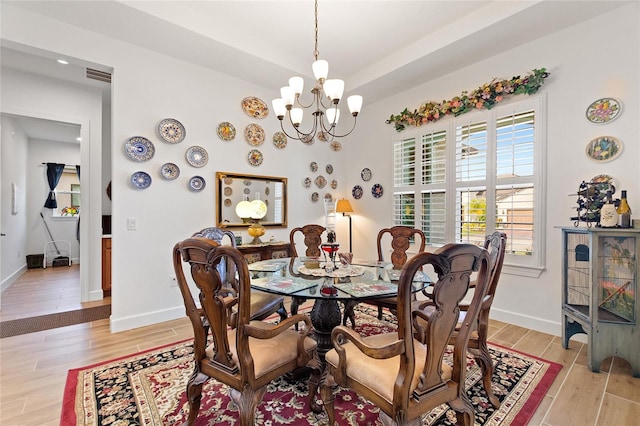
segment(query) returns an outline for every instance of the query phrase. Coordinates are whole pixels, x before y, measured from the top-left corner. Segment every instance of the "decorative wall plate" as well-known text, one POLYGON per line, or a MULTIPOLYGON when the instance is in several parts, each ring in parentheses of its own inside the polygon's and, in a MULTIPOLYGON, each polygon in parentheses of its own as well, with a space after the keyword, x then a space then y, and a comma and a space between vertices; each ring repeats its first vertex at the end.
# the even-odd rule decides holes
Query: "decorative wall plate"
POLYGON ((368 181, 371 179, 372 175, 372 173, 370 169, 368 168, 364 168, 361 172, 361 177, 363 181, 368 181))
POLYGON ((268 116, 269 110, 265 102, 259 98, 255 97, 247 97, 242 100, 241 105, 244 112, 248 115, 254 118, 262 119, 268 116))
POLYGON ((590 183, 605 183, 609 185, 612 191, 612 194, 615 194, 617 184, 614 178, 609 175, 604 174, 600 174, 593 177, 590 181, 590 183))
POLYGON ((224 195, 226 196, 231 196, 233 191, 231 187, 225 187, 224 190, 224 195))
POLYGON ((320 175, 316 177, 316 178, 314 181, 317 187, 321 189, 325 187, 323 186, 326 186, 327 182, 326 178, 324 176, 320 175))
POLYGON ((601 136, 590 141, 585 148, 585 152, 588 157, 596 161, 603 162, 611 161, 618 157, 621 154, 623 147, 622 143, 616 138, 609 136, 601 136))
POLYGON ((603 124, 612 121, 619 116, 622 108, 621 102, 614 98, 610 98, 602 98, 595 101, 586 109, 586 116, 589 121, 593 123, 603 124))
POLYGON ((265 139, 265 133, 263 129, 259 124, 251 123, 245 127, 244 133, 245 139, 250 145, 255 146, 261 146, 265 139))
POLYGON ((309 188, 311 186, 312 182, 311 178, 307 177, 303 180, 303 185, 305 188, 309 188))
POLYGON ((313 161, 315 162, 311 162, 309 166, 311 172, 317 172, 318 168, 318 166, 317 162, 313 161))
POLYGON ((341 151, 342 147, 341 143, 339 141, 335 140, 330 143, 330 148, 331 150, 336 152, 341 151))
POLYGON ((172 163, 166 163, 161 166, 161 168, 160 172, 162 177, 167 180, 172 180, 176 179, 179 175, 180 174, 180 170, 178 166, 176 164, 172 163))
POLYGON ((374 198, 380 198, 383 194, 383 187, 379 184, 374 184, 372 187, 371 192, 374 198))
POLYGON ((178 121, 174 119, 168 118, 160 121, 158 128, 159 133, 161 138, 166 142, 174 144, 182 142, 186 136, 186 131, 183 125, 178 121))
POLYGON ((131 175, 130 181, 133 187, 139 189, 144 189, 148 188, 151 184, 152 180, 150 175, 143 171, 137 171, 131 175))
POLYGON ((328 174, 332 174, 334 170, 332 165, 330 164, 328 164, 325 169, 328 174))
POLYGON ((332 195, 330 193, 326 193, 324 197, 324 200, 329 202, 333 201, 332 195))
POLYGON ((317 202, 319 199, 319 194, 317 192, 313 192, 311 195, 311 201, 313 202, 317 202))
POLYGON ((189 184, 189 189, 195 192, 199 192, 203 190, 204 189, 206 185, 206 181, 200 176, 193 176, 189 181, 188 186, 189 184))
POLYGON ((263 154, 258 150, 254 149, 254 150, 249 151, 247 158, 249 164, 256 167, 262 164, 263 160, 263 154))
POLYGON ((337 180, 335 179, 333 179, 330 183, 330 185, 332 189, 336 189, 338 184, 337 180))
POLYGON ((234 139, 236 135, 236 130, 234 126, 229 122, 221 122, 217 128, 217 134, 219 138, 225 141, 230 141, 234 139))
POLYGON ((228 207, 232 205, 232 203, 231 199, 228 198, 224 200, 224 204, 227 208, 228 207))
POLYGON ((277 148, 282 149, 286 147, 288 141, 286 136, 285 133, 281 132, 275 132, 273 136, 273 143, 277 148))
POLYGON ((194 167, 198 167, 199 168, 205 166, 208 162, 208 154, 206 150, 202 147, 198 146, 193 146, 187 149, 186 155, 186 159, 189 164, 194 167))
POLYGON ((352 190, 352 195, 354 198, 355 199, 359 199, 362 197, 363 193, 363 188, 359 185, 355 185, 352 190))
POLYGON ((269 187, 265 187, 265 190, 264 191, 266 196, 270 195, 270 189, 269 187))
POLYGON ((244 188, 243 193, 248 195, 251 192, 249 188, 244 188))
POLYGON ((229 177, 225 177, 224 179, 224 183, 227 185, 231 185, 233 183, 233 179, 229 177))
POLYGON ((135 136, 127 139, 124 143, 124 150, 126 155, 132 160, 137 162, 141 162, 146 161, 154 157, 155 152, 155 148, 152 142, 146 138, 141 136, 135 136))

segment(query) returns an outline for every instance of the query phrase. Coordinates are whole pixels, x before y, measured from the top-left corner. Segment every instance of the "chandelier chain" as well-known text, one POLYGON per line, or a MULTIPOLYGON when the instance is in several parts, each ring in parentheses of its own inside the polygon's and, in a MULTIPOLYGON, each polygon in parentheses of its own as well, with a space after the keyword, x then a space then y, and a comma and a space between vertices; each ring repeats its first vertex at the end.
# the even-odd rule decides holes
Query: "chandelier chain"
POLYGON ((315 46, 314 55, 316 62, 318 59, 319 54, 318 47, 318 2, 319 1, 315 0, 315 10, 314 14, 315 18, 315 46))

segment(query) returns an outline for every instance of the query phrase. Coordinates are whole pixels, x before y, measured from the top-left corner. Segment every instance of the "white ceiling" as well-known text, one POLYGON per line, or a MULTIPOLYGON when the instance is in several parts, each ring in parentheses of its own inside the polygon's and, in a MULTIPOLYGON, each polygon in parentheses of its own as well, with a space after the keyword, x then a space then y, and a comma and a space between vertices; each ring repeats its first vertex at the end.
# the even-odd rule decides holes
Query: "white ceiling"
MULTIPOLYGON (((363 95, 365 104, 374 102, 414 86, 416 81, 424 82, 629 3, 634 0, 585 1, 581 0, 445 0, 318 0, 318 57, 330 61, 329 77, 345 79, 346 93, 363 95)), ((263 86, 274 88, 274 97, 292 75, 303 75, 309 87, 314 47, 314 4, 312 0, 235 0, 231 1, 213 0, 198 1, 182 0, 32 1, 1 0, 3 4, 13 5, 60 21, 214 69, 263 86)), ((27 58, 6 52, 7 43, 3 43, 2 65, 28 69, 27 58)), ((48 64, 37 64, 35 72, 56 72, 59 79, 64 69, 49 59, 55 57, 48 51, 48 64)), ((103 64, 102 70, 109 71, 109 64, 103 64)), ((78 63, 80 71, 86 64, 78 63)), ((81 70, 83 84, 87 82, 81 70)))

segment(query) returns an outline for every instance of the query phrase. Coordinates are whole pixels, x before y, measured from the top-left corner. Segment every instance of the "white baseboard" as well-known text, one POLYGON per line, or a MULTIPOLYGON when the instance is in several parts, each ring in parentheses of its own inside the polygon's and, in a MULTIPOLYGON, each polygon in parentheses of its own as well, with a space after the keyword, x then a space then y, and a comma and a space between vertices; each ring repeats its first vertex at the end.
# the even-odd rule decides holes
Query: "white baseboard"
POLYGON ((112 333, 119 332, 146 326, 177 319, 185 317, 185 309, 183 305, 159 311, 149 312, 138 315, 118 318, 112 313, 110 320, 110 329, 112 333))
POLYGON ((561 336, 561 326, 560 322, 548 321, 550 320, 520 314, 520 313, 498 309, 497 307, 492 307, 490 313, 490 318, 500 321, 542 332, 556 336, 561 336))
POLYGON ((21 274, 25 272, 27 268, 26 264, 25 264, 5 279, 3 280, 1 285, 0 288, 0 292, 3 292, 11 286, 20 276, 21 274))

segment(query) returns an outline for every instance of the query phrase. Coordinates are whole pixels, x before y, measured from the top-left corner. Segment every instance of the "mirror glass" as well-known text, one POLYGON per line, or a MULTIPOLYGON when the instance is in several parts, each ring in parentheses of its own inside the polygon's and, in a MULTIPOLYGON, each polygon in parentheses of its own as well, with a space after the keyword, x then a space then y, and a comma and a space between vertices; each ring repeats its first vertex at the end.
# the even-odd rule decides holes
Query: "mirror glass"
POLYGON ((241 174, 229 172, 216 172, 216 222, 218 227, 248 227, 253 223, 254 219, 243 220, 236 212, 237 205, 242 201, 262 200, 266 206, 266 215, 258 221, 264 226, 279 227, 287 227, 287 178, 279 177, 241 174))

